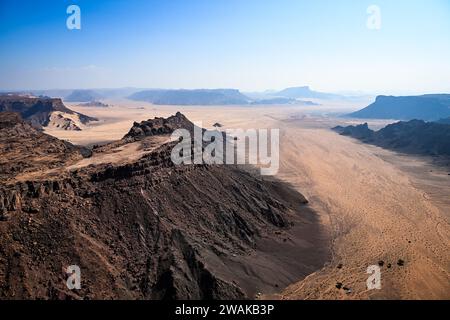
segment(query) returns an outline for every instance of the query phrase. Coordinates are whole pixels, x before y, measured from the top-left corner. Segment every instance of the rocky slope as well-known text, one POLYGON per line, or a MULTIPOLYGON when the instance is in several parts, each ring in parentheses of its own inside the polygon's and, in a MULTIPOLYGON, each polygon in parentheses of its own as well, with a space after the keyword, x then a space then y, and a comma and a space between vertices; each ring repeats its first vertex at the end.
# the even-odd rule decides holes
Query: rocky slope
MULTIPOLYGON (((36 167, 41 174, 26 180, 16 178, 21 174, 10 170, 9 179, 0 183, 0 299, 45 298, 52 299, 221 299, 254 298, 258 292, 269 293, 275 292, 321 267, 328 254, 320 245, 321 233, 314 213, 308 207, 305 198, 286 185, 274 180, 266 180, 236 166, 174 166, 169 157, 173 143, 164 144, 135 161, 119 165, 93 165, 70 171, 65 168, 77 161, 66 156, 79 151, 54 138, 61 150, 54 150, 61 160, 57 174, 51 175, 36 167), (81 269, 82 289, 72 291, 67 288, 65 268, 70 265, 78 265, 81 269)), ((2 125, 9 140, 0 140, 1 148, 15 150, 23 139, 19 129, 23 124, 9 125, 16 120, 5 119, 2 125)), ((164 128, 182 120, 184 126, 193 126, 183 115, 178 114, 172 118, 149 120, 146 126, 164 128)), ((40 140, 24 138, 29 145, 22 150, 30 159, 41 157, 40 153, 30 152, 40 140)), ((135 128, 136 138, 121 143, 147 143, 156 136, 144 136, 135 128)), ((17 158, 7 152, 5 161, 18 162, 17 158)), ((113 152, 106 145, 93 152, 113 152)), ((168 134, 172 127, 167 130, 158 134, 168 134)), ((47 135, 39 139, 49 139, 47 135)))
POLYGON ((64 122, 65 124, 60 128, 67 130, 78 130, 80 129, 76 122, 83 124, 86 124, 91 121, 97 121, 97 119, 72 111, 64 105, 61 99, 56 99, 44 97, 36 97, 16 95, 0 95, 0 112, 17 112, 21 114, 22 118, 28 121, 35 127, 40 129, 40 128, 48 126, 55 126, 59 125, 54 123, 56 117, 57 122, 64 122), (53 113, 57 113, 59 115, 52 117, 53 113))
POLYGON ((416 154, 438 156, 450 156, 450 125, 432 122, 427 122, 419 120, 414 120, 406 122, 400 122, 389 125, 378 131, 374 131, 369 128, 367 123, 358 126, 338 127, 333 129, 343 135, 350 136, 365 142, 389 149, 412 154, 416 154))
POLYGON ((19 113, 7 112, 0 112, 0 155, 0 181, 4 182, 14 178, 18 174, 22 174, 60 167, 69 160, 78 160, 90 156, 91 152, 88 149, 76 146, 43 133, 37 130, 28 123, 24 122, 19 113))
POLYGON ((140 123, 135 122, 129 132, 124 136, 123 140, 130 142, 133 141, 137 141, 149 136, 159 135, 166 134, 170 134, 178 129, 186 129, 192 133, 194 129, 194 124, 187 119, 184 115, 177 111, 176 115, 172 116, 168 118, 156 118, 149 120, 140 122, 140 123))

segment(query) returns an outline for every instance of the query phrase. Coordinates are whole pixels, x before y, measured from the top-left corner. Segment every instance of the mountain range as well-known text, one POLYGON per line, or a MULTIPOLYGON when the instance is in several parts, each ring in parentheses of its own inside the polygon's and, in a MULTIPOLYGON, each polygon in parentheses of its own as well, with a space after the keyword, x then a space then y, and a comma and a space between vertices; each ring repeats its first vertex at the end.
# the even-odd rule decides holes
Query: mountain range
POLYGON ((313 106, 318 104, 305 99, 317 99, 321 100, 340 99, 346 99, 351 97, 334 94, 315 91, 306 86, 289 88, 280 91, 268 90, 263 92, 243 93, 236 89, 195 89, 191 90, 181 89, 148 89, 130 88, 108 89, 72 89, 54 90, 35 90, 16 92, 15 93, 20 95, 29 94, 37 96, 46 96, 54 98, 59 98, 67 102, 76 102, 85 103, 107 99, 129 99, 139 101, 144 101, 159 105, 278 105, 284 105, 313 106))
POLYGON ((129 98, 133 100, 144 101, 159 105, 235 105, 248 104, 250 99, 235 89, 208 89, 186 90, 168 90, 156 89, 154 90, 148 90, 142 91, 132 94, 129 98))
POLYGON ((110 88, 88 89, 70 89, 36 90, 29 90, 13 92, 11 93, 22 94, 30 94, 36 96, 45 96, 55 98, 59 98, 67 102, 87 102, 105 99, 122 99, 136 92, 144 90, 139 88, 131 88, 128 87, 124 88, 110 88), (79 98, 82 101, 78 101, 79 98))

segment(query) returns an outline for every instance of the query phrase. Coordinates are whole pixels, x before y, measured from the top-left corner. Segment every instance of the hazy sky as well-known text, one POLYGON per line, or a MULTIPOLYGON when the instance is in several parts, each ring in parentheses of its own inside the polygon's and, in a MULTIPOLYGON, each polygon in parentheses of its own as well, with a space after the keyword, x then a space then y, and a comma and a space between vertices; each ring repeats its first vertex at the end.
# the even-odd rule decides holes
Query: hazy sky
POLYGON ((108 87, 211 88, 238 88, 245 91, 253 91, 305 85, 324 91, 363 91, 377 93, 393 93, 450 92, 450 0, 337 0, 291 0, 163 0, 159 1, 119 0, 65 0, 17 1, 0 0, 0 89, 34 89, 108 87), (70 30, 66 28, 67 6, 77 4, 81 10, 81 30, 70 30), (367 27, 367 8, 373 4, 381 9, 381 30, 372 30, 367 27))

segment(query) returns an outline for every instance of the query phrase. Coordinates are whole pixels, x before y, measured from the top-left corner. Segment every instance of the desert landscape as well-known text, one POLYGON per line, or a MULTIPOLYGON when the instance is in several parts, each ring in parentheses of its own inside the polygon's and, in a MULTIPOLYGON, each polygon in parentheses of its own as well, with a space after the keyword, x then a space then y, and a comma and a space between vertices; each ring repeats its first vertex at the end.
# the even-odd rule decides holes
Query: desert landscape
MULTIPOLYGON (((354 139, 341 136, 330 130, 334 125, 352 123, 348 120, 317 115, 319 108, 295 108, 283 106, 247 107, 225 106, 178 107, 170 106, 157 106, 131 102, 109 102, 114 108, 94 110, 68 105, 74 110, 100 119, 104 122, 81 131, 45 131, 58 137, 79 144, 90 145, 114 140, 124 135, 134 120, 151 118, 155 116, 168 116, 180 110, 192 121, 202 122, 206 128, 219 121, 225 128, 281 128, 280 147, 280 172, 276 177, 287 183, 306 196, 311 206, 319 215, 321 224, 327 231, 331 257, 322 268, 315 270, 304 279, 289 286, 275 295, 261 296, 265 298, 294 299, 448 299, 450 290, 450 258, 449 254, 450 238, 449 219, 450 169, 448 163, 437 165, 425 157, 403 155, 377 147, 364 144, 354 139), (382 289, 368 291, 366 287, 367 266, 380 263, 382 267, 382 289), (350 290, 336 289, 338 282, 350 290)), ((391 122, 373 121, 370 126, 378 128, 391 122)), ((335 106, 325 106, 319 111, 323 114, 335 110, 335 106)))
MULTIPOLYGON (((439 300, 436 305, 447 305, 450 300, 450 45, 450 2, 445 0, 349 1, 266 0, 186 1, 57 1, 1 0, 0 9, 0 101, 0 309, 11 300, 124 300, 173 319, 255 316, 270 319, 286 314, 303 314, 303 307, 311 307, 314 315, 330 310, 333 317, 357 313, 356 305, 369 310, 383 310, 386 304, 403 305, 402 318, 417 308, 434 311, 434 306, 423 306, 425 300, 439 300)), ((108 310, 120 309, 130 318, 130 309, 114 302, 108 310)))

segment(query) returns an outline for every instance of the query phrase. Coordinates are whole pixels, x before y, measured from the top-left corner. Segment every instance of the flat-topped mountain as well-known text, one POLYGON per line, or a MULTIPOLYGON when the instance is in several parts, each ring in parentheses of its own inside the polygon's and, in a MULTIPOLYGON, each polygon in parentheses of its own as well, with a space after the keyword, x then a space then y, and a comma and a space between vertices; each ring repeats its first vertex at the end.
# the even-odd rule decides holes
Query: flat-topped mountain
POLYGON ((362 110, 349 114, 348 116, 356 118, 377 119, 387 119, 410 120, 416 119, 428 121, 432 121, 450 117, 450 94, 430 94, 432 95, 412 96, 404 96, 400 97, 390 96, 378 96, 375 102, 362 110))
POLYGON ((148 90, 142 91, 132 94, 129 98, 133 100, 144 101, 159 105, 236 105, 249 103, 250 99, 235 89, 208 89, 186 90, 156 90, 148 90))
POLYGON ((181 127, 188 130, 191 123, 181 113, 167 119, 158 118, 134 126, 132 137, 140 138, 94 149, 90 157, 81 160, 67 156, 78 152, 75 147, 36 131, 26 132, 28 124, 20 122, 16 115, 7 114, 0 124, 4 129, 0 129, 2 161, 18 168, 6 179, 0 179, 0 299, 235 299, 254 298, 258 292, 275 292, 321 267, 327 256, 327 251, 318 245, 323 239, 316 214, 308 208, 306 199, 290 187, 274 179, 263 178, 237 166, 197 165, 175 166, 169 157, 175 142, 163 142, 167 130, 181 127), (67 287, 65 270, 72 264, 81 268, 81 290, 70 291, 67 287), (58 160, 50 167, 45 167, 47 156, 58 160), (21 162, 36 164, 25 171, 21 162))
POLYGON ((441 124, 433 122, 427 122, 420 120, 414 120, 407 122, 400 122, 389 125, 378 131, 374 131, 369 128, 367 123, 358 126, 338 127, 333 129, 341 134, 353 137, 367 143, 373 144, 381 147, 406 153, 414 154, 450 156, 450 125, 446 124, 441 124))
POLYGON ((274 97, 276 98, 259 99, 251 102, 252 105, 289 105, 308 106, 318 106, 319 104, 309 101, 302 100, 290 98, 278 97, 274 97))
POLYGON ((50 126, 60 127, 62 129, 71 130, 79 130, 79 123, 85 124, 91 121, 97 121, 97 119, 85 115, 71 110, 64 105, 61 99, 44 97, 37 97, 14 95, 0 95, 0 112, 16 112, 20 113, 21 117, 31 123, 34 127, 39 128, 50 126))
POLYGON ((281 91, 272 94, 275 96, 290 98, 299 99, 303 98, 318 99, 337 99, 342 98, 342 96, 335 94, 319 92, 311 90, 309 86, 305 86, 301 87, 295 87, 287 88, 281 91))

